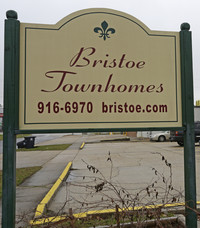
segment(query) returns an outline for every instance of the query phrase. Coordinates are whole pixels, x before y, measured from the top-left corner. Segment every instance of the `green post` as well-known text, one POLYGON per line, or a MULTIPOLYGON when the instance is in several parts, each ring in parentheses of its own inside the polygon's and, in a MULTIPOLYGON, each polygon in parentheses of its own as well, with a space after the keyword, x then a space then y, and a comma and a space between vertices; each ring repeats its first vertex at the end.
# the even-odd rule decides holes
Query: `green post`
POLYGON ((197 228, 197 215, 194 210, 196 209, 196 179, 195 156, 195 143, 194 120, 194 111, 193 88, 193 81, 192 58, 192 50, 191 33, 189 30, 191 26, 187 23, 183 23, 181 26, 180 38, 181 56, 181 65, 182 87, 183 111, 183 124, 185 128, 184 141, 184 158, 185 192, 185 198, 186 206, 185 210, 186 214, 186 224, 187 228, 197 228))
POLYGON ((17 12, 9 10, 6 15, 8 17, 5 21, 5 38, 4 61, 4 107, 3 146, 3 186, 2 209, 2 228, 15 228, 15 218, 16 196, 16 140, 15 129, 18 125, 18 121, 16 121, 18 114, 17 102, 18 98, 18 91, 19 65, 19 33, 20 23, 17 19, 17 12))

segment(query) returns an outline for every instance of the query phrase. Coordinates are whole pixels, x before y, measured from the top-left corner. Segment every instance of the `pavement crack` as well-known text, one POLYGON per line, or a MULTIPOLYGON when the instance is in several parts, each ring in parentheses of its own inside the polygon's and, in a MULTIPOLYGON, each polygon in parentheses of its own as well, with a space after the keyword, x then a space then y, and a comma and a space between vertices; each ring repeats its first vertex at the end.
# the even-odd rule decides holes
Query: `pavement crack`
POLYGON ((142 164, 141 160, 142 162, 142 159, 139 159, 138 162, 138 166, 141 166, 142 164))
POLYGON ((72 168, 70 170, 72 171, 77 170, 81 170, 77 168, 72 168))

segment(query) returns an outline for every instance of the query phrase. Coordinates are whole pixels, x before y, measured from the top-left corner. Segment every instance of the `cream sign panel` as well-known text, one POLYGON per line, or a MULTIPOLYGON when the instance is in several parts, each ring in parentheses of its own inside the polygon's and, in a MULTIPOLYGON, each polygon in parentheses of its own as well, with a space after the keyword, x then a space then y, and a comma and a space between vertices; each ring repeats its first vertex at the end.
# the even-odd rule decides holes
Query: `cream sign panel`
POLYGON ((106 9, 87 9, 70 15, 54 25, 21 24, 20 33, 20 116, 19 122, 21 130, 32 129, 91 129, 124 128, 165 127, 175 127, 182 126, 181 107, 180 51, 179 46, 179 33, 152 31, 134 17, 120 12, 106 9))

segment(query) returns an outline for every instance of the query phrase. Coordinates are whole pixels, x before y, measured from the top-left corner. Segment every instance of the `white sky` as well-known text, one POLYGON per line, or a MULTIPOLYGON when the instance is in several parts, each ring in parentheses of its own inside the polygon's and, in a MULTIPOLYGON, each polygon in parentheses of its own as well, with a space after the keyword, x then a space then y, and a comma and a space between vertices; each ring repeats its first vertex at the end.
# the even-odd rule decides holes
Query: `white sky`
POLYGON ((0 66, 0 104, 3 104, 3 71, 4 61, 3 57, 4 49, 4 20, 6 17, 6 11, 11 9, 17 11, 18 15, 18 19, 22 22, 49 24, 55 24, 64 17, 71 13, 82 9, 91 8, 109 8, 121 11, 129 14, 137 18, 152 30, 180 31, 180 25, 184 22, 188 22, 191 26, 193 46, 193 63, 194 85, 194 100, 200 100, 200 42, 199 40, 200 36, 200 28, 199 23, 200 19, 200 15, 199 11, 200 7, 200 0, 121 0, 123 1, 115 0, 58 0, 54 1, 44 0, 4 0, 1 2, 0 13, 0 66))

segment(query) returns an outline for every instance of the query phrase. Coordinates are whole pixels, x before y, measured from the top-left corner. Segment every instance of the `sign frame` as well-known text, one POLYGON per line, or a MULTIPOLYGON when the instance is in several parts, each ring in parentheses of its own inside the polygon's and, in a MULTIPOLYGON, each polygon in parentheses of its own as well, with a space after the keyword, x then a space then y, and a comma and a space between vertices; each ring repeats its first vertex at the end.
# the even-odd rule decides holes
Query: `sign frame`
POLYGON ((194 210, 196 209, 196 179, 195 156, 194 133, 194 115, 193 92, 192 52, 192 45, 190 27, 186 22, 181 25, 180 38, 181 64, 182 102, 182 127, 142 128, 132 128, 128 129, 120 128, 98 129, 72 129, 68 130, 64 129, 36 130, 19 130, 19 58, 20 28, 20 23, 17 19, 17 13, 12 10, 6 12, 7 19, 5 21, 5 40, 4 75, 4 111, 3 142, 3 187, 2 210, 2 228, 15 228, 15 222, 16 190, 16 135, 22 133, 57 133, 90 132, 122 131, 161 130, 184 130, 184 158, 185 180, 186 223, 187 227, 196 228, 197 226, 197 216, 194 210))
POLYGON ((21 130, 69 129, 81 132, 85 128, 89 131, 108 128, 113 129, 141 128, 175 127, 181 127, 181 114, 180 53, 179 36, 178 32, 153 31, 137 19, 125 13, 106 9, 88 9, 74 13, 64 18, 54 25, 46 25, 21 23, 20 28, 20 104, 20 121, 19 126, 21 130), (88 102, 93 105, 93 111, 87 115, 85 111, 73 113, 66 112, 65 101, 88 102), (122 105, 125 101, 136 110, 130 112, 118 111, 105 113, 102 107, 104 102, 110 106, 115 102, 117 111, 118 104, 122 105), (101 30, 97 25, 104 20, 101 26, 111 26, 115 32, 104 40, 95 33, 95 29, 101 30), (147 112, 146 108, 153 103, 166 108, 168 112, 147 112), (82 63, 82 67, 69 65, 76 55, 80 47, 83 51, 77 65, 82 63), (100 85, 102 91, 96 91, 100 88, 90 91, 91 87, 100 85), (135 66, 130 68, 125 65, 135 61, 135 66), (106 87, 115 86, 117 91, 112 91, 106 87), (136 62, 145 64, 140 68, 136 67, 136 62), (85 65, 84 55, 91 62, 85 65), (38 110, 39 104, 43 106, 44 111, 38 110), (52 104, 56 104, 56 114, 53 110, 52 104), (73 91, 78 84, 80 91, 73 91), (81 91, 82 86, 87 87, 86 91, 81 91), (118 91, 118 85, 122 90, 126 87, 125 91, 118 91), (91 49, 95 49, 94 53, 90 55, 91 49), (136 106, 140 106, 140 112, 137 111, 136 106), (109 65, 112 60, 111 68, 103 64, 109 65), (81 35, 77 35, 76 27, 81 35), (115 59, 115 67, 113 67, 113 59, 115 59), (98 63, 92 67, 93 61, 98 63), (49 36, 53 36, 48 43, 49 36), (87 35, 83 36, 85 30, 87 35), (99 64, 99 61, 106 62, 99 64), (51 91, 55 86, 56 90, 51 91), (118 47, 122 43, 122 47, 118 47), (64 91, 65 85, 67 89, 64 91))

